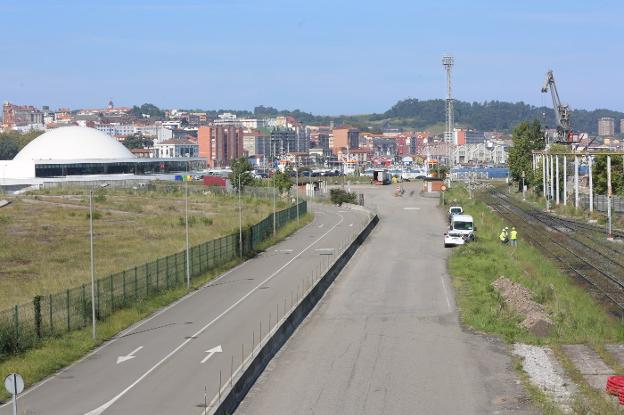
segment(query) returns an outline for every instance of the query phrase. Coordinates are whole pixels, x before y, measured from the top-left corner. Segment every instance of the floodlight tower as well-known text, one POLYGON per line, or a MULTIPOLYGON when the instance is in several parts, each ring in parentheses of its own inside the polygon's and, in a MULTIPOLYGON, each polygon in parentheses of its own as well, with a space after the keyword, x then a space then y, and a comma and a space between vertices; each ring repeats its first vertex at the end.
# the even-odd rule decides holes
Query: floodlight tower
POLYGON ((445 55, 442 60, 443 66, 447 74, 447 86, 446 109, 446 121, 445 142, 447 143, 449 155, 449 168, 452 167, 452 152, 451 147, 453 143, 454 118, 451 75, 454 64, 454 57, 449 55, 445 55))

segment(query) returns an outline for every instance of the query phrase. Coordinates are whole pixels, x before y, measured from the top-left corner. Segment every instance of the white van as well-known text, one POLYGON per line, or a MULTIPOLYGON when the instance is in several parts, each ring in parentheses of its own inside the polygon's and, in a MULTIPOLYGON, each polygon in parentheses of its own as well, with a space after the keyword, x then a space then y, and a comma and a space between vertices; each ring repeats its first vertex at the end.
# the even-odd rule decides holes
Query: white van
POLYGON ((473 217, 471 215, 463 214, 456 214, 451 217, 451 223, 449 229, 449 233, 460 234, 467 240, 474 240, 474 232, 476 232, 476 228, 474 225, 473 217))

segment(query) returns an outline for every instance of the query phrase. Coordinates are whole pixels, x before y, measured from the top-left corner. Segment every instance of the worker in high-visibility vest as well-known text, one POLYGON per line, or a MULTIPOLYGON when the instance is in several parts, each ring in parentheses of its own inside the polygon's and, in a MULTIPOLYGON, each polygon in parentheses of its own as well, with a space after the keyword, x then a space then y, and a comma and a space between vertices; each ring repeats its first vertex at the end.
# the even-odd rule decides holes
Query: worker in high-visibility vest
POLYGON ((508 241, 508 229, 506 226, 501 232, 499 235, 499 240, 500 240, 502 244, 506 244, 508 241))
POLYGON ((515 227, 512 227, 510 232, 510 236, 511 246, 516 247, 517 245, 517 231, 515 227))

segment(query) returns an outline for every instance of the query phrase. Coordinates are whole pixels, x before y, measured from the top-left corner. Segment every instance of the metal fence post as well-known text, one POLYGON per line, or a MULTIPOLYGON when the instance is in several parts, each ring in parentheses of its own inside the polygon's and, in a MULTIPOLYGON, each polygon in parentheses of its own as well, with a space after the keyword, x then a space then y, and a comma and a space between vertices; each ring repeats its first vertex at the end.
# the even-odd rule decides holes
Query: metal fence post
POLYGON ((113 275, 111 275, 109 276, 110 294, 110 311, 111 315, 114 310, 114 290, 113 279, 113 275))
POLYGON ((52 298, 52 294, 49 294, 48 298, 49 306, 49 314, 50 330, 51 334, 54 334, 53 319, 53 313, 52 298))
POLYGON ((138 282, 137 267, 134 267, 134 286, 135 296, 134 294, 135 302, 138 298, 138 282))
POLYGON ((100 319, 101 318, 100 301, 100 279, 99 279, 97 280, 96 281, 96 297, 94 301, 95 301, 96 309, 96 319, 100 319))
POLYGON ((81 287, 81 302, 83 322, 83 326, 86 326, 86 315, 87 311, 86 302, 86 288, 84 284, 82 284, 81 287))
POLYGON ((19 348, 19 316, 18 305, 14 305, 14 316, 15 336, 15 342, 16 352, 19 348))
POLYGON ((36 295, 33 299, 34 314, 35 332, 38 338, 41 339, 42 335, 41 326, 41 296, 36 295))
POLYGON ((124 270, 122 274, 122 280, 123 298, 123 302, 124 308, 127 304, 126 287, 126 271, 124 270))
POLYGON ((67 330, 69 331, 71 330, 70 311, 70 291, 68 288, 66 291, 66 302, 67 322, 67 330))

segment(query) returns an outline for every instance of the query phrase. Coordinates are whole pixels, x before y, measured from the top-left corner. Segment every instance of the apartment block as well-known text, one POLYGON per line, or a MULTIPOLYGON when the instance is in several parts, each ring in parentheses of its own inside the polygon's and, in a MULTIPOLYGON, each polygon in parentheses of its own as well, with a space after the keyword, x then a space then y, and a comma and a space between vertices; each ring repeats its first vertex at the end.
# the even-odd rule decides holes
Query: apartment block
POLYGON ((208 164, 212 167, 224 167, 229 165, 231 161, 244 156, 244 132, 242 128, 229 125, 211 125, 207 126, 200 126, 198 130, 199 157, 208 158, 208 164))

